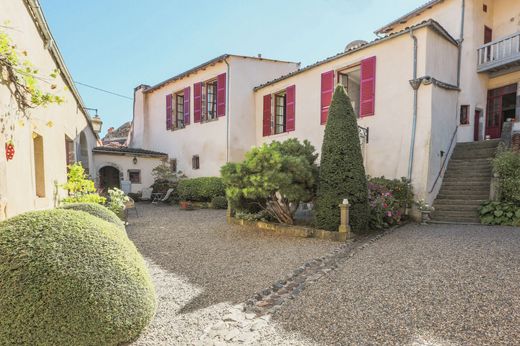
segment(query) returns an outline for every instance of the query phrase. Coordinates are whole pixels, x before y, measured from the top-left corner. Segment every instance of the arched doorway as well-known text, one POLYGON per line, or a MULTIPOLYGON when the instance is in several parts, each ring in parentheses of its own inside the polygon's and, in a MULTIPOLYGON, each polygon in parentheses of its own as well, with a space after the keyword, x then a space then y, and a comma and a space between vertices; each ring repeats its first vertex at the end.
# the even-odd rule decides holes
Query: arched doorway
POLYGON ((82 131, 80 134, 79 140, 78 161, 80 161, 84 169, 85 169, 88 175, 89 172, 89 150, 87 141, 85 133, 82 131))
POLYGON ((120 188, 120 172, 117 168, 110 166, 105 166, 99 169, 99 187, 105 191, 111 188, 120 188))

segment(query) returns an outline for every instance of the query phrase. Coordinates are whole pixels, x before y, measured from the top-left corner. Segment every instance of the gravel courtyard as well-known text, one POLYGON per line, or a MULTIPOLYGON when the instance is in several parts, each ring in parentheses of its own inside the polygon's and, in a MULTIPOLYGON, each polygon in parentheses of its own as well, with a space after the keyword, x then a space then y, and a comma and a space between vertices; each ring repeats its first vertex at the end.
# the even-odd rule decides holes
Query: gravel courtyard
POLYGON ((318 344, 329 345, 366 345, 370 344, 409 345, 505 345, 518 344, 520 339, 520 228, 449 225, 433 225, 429 226, 407 225, 383 237, 358 253, 329 275, 305 290, 296 298, 273 316, 288 331, 298 332, 318 344))

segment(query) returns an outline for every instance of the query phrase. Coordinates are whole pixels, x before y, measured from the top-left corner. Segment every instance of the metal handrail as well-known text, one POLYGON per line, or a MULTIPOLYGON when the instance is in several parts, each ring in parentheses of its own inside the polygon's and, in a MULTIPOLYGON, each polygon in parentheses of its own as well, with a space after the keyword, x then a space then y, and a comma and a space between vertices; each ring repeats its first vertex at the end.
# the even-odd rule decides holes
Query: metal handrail
POLYGON ((458 131, 459 126, 456 126, 456 127, 452 136, 449 147, 447 151, 440 169, 438 174, 432 187, 429 191, 429 193, 433 193, 432 192, 435 188, 436 185, 438 181, 441 176, 447 161, 453 145, 454 140, 458 131))

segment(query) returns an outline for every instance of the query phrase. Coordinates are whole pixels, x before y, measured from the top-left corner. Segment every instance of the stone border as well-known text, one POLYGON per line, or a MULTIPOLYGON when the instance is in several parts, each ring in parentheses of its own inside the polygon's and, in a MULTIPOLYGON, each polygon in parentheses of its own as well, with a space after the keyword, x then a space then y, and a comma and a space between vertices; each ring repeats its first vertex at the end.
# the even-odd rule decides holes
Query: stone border
POLYGON ((406 224, 406 222, 377 234, 366 236, 362 238, 349 240, 335 249, 327 255, 311 260, 303 264, 282 280, 279 280, 269 287, 262 290, 246 301, 245 306, 245 312, 254 313, 258 316, 273 313, 280 309, 282 305, 288 301, 293 299, 304 290, 307 286, 316 282, 321 278, 337 268, 340 263, 345 261, 383 237, 406 224))
POLYGON ((276 233, 294 237, 313 238, 343 242, 352 238, 352 234, 346 233, 334 232, 306 227, 302 226, 288 225, 269 222, 261 221, 249 221, 232 217, 228 217, 227 220, 229 224, 239 225, 257 228, 258 229, 271 231, 276 233))

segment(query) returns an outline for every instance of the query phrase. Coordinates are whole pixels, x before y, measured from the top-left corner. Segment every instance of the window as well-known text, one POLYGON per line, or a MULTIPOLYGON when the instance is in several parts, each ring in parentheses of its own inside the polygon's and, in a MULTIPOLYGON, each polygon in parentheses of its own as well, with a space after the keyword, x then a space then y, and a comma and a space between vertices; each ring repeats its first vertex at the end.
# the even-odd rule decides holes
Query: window
POLYGON ((284 91, 274 95, 275 97, 275 109, 274 124, 275 134, 278 134, 286 132, 286 92, 284 91))
POLYGON ((200 160, 198 155, 194 155, 192 158, 192 168, 195 170, 200 168, 200 160))
POLYGON ((358 66, 339 72, 339 83, 343 85, 347 94, 351 101, 352 106, 355 112, 357 117, 359 117, 360 111, 360 90, 361 68, 358 66))
POLYGON ((460 110, 460 125, 468 125, 469 123, 469 105, 461 105, 460 110))
POLYGON ((129 180, 131 183, 137 184, 141 184, 141 172, 140 170, 132 169, 133 170, 128 170, 128 174, 129 180))
POLYGON ((36 197, 45 197, 45 186, 44 159, 43 138, 39 135, 33 132, 34 166, 35 187, 36 197))
POLYGON ((177 171, 177 160, 175 159, 170 159, 170 169, 172 173, 176 173, 177 171))
POLYGON ((174 129, 180 129, 185 127, 184 120, 184 92, 180 92, 175 94, 175 105, 174 118, 173 125, 174 129))
POLYGON ((487 4, 483 4, 483 11, 487 13, 488 9, 488 8, 487 4))
POLYGON ((209 81, 204 83, 204 91, 203 95, 204 99, 203 120, 207 121, 217 119, 217 79, 209 81))
POLYGON ((74 164, 75 160, 75 153, 74 144, 73 140, 72 140, 66 136, 65 135, 65 139, 66 159, 66 163, 67 165, 71 165, 74 164))

